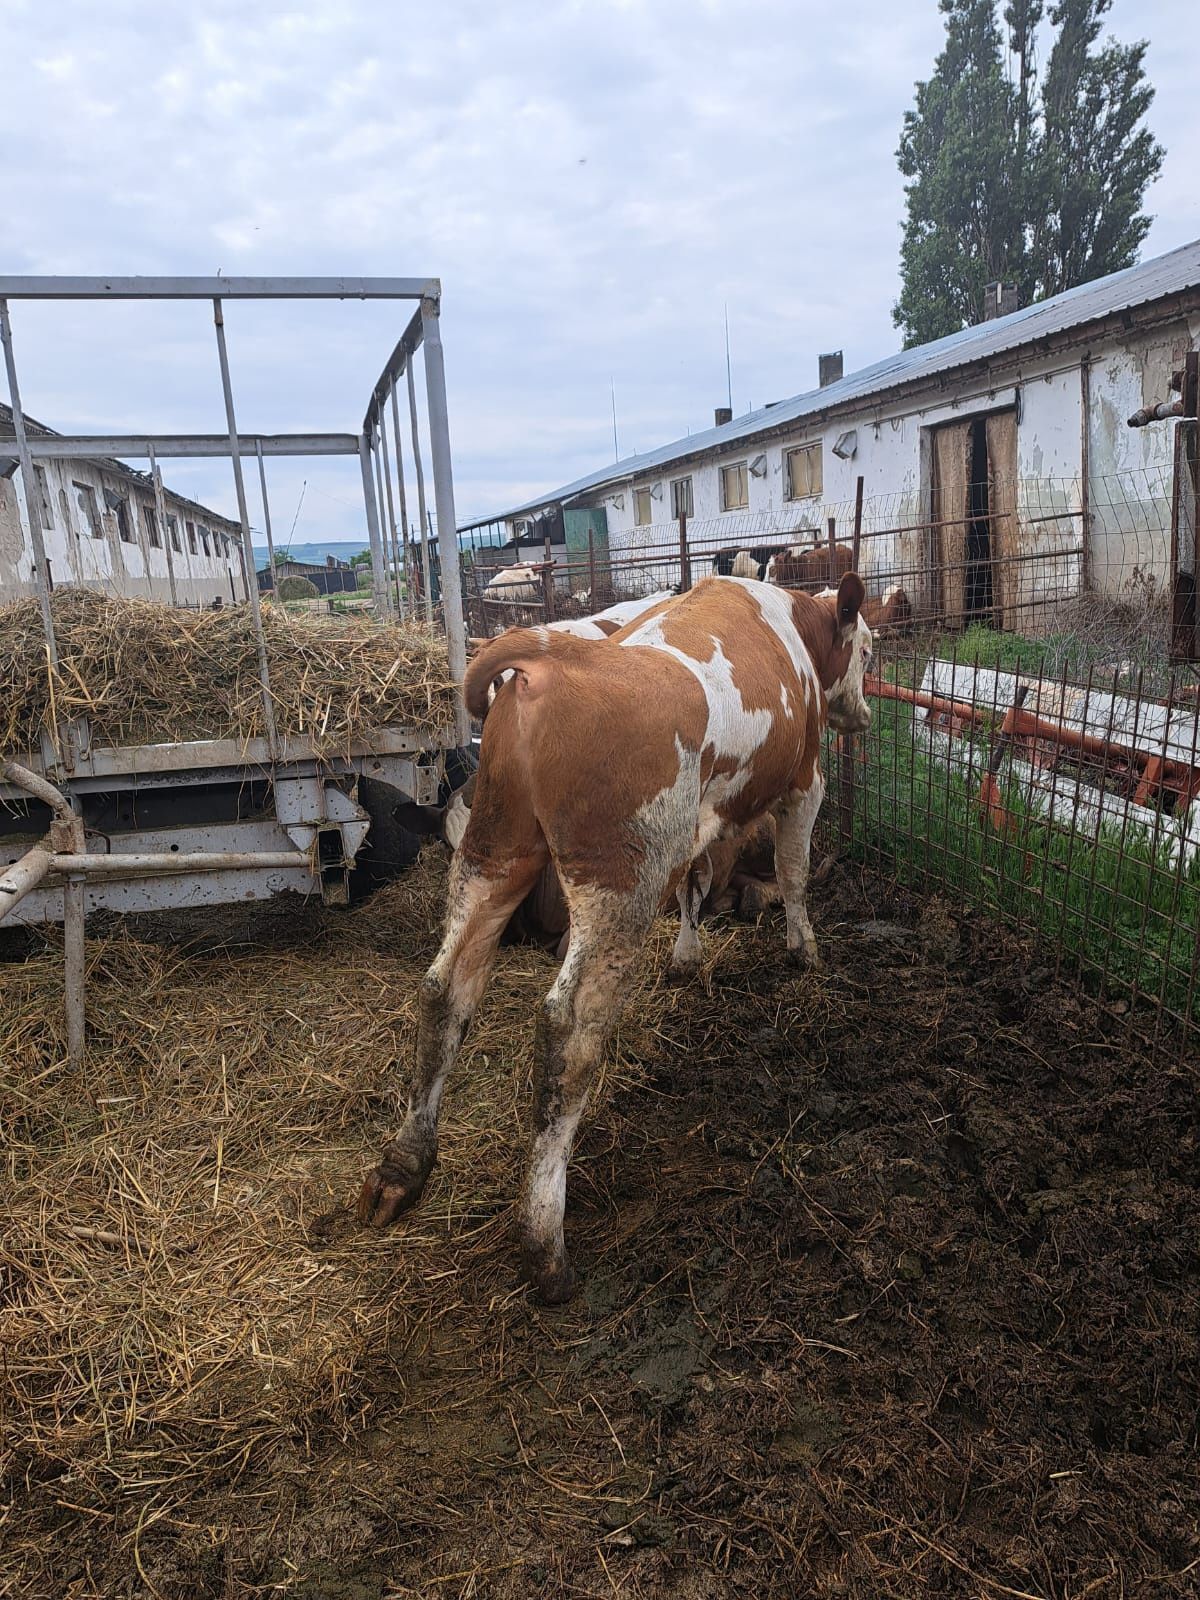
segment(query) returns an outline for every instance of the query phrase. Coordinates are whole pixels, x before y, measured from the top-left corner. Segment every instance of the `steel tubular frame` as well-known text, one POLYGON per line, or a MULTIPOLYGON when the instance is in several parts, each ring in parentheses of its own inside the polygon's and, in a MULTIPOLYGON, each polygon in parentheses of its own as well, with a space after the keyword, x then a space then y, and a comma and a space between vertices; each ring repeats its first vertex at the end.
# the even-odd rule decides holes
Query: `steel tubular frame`
MULTIPOLYGON (((427 418, 439 529, 442 610, 451 674, 460 683, 465 667, 465 626, 462 610, 444 372, 439 320, 441 288, 436 278, 0 277, 0 333, 13 419, 13 445, 19 465, 49 670, 57 670, 58 657, 33 463, 36 459, 135 457, 149 460, 158 527, 164 543, 172 604, 178 596, 159 460, 174 457, 230 457, 241 527, 243 572, 255 635, 267 747, 272 768, 279 752, 242 460, 257 457, 271 576, 277 578, 264 457, 355 454, 360 459, 377 615, 392 615, 382 520, 385 497, 395 547, 395 527, 382 410, 388 394, 392 402, 401 519, 407 521, 395 380, 407 376, 424 563, 427 619, 432 623, 427 520, 412 358, 424 345, 427 418), (27 436, 8 311, 10 300, 117 300, 211 300, 227 428, 226 435, 27 436), (238 432, 225 330, 223 302, 246 299, 408 299, 418 307, 372 394, 362 434, 243 435, 238 432)), ((85 886, 89 877, 131 873, 172 874, 240 869, 313 868, 303 852, 226 852, 88 855, 82 824, 65 793, 11 760, 0 771, 0 777, 50 807, 54 819, 49 836, 0 873, 0 920, 49 876, 63 878, 66 1014, 69 1058, 77 1065, 84 1049, 84 958, 85 886)), ((59 768, 72 771, 71 747, 57 728, 53 730, 59 768)), ((460 709, 456 736, 465 743, 470 730, 460 709)))

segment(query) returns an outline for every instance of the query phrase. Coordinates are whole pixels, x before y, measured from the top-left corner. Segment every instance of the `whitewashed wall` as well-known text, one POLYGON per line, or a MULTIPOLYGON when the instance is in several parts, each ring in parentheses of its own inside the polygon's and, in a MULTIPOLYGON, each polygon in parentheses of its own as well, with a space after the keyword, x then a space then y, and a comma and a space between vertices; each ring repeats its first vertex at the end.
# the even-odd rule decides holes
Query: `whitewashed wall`
MULTIPOLYGON (((89 461, 44 461, 51 526, 42 530, 54 587, 78 584, 123 596, 170 601, 165 529, 160 548, 150 545, 142 514, 143 503, 153 508, 153 494, 131 479, 89 461), (133 536, 132 543, 120 539, 117 515, 106 508, 105 489, 127 499, 133 536), (75 486, 79 482, 92 486, 100 516, 101 538, 93 538, 75 486)), ((228 525, 165 493, 166 511, 177 518, 181 551, 171 551, 179 603, 206 607, 219 597, 227 605, 246 596, 241 567, 228 525), (199 530, 202 525, 209 530, 210 555, 205 555, 199 530), (190 551, 186 524, 196 527, 196 554, 190 551)), ((0 478, 0 603, 35 593, 32 552, 22 528, 23 488, 19 471, 8 479, 0 478)))

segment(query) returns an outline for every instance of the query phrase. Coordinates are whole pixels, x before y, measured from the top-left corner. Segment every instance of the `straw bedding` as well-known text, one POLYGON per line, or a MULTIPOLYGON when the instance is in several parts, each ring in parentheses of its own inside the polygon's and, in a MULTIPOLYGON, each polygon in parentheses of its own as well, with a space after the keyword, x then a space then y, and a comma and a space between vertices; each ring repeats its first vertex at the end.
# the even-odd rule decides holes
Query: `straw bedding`
MULTIPOLYGON (((250 739, 263 733, 263 712, 255 638, 248 608, 190 611, 78 589, 64 589, 51 598, 60 665, 51 683, 39 608, 31 599, 0 608, 0 753, 31 749, 50 718, 88 717, 95 745, 108 745, 210 738, 250 739)), ((455 699, 442 640, 417 623, 380 628, 364 620, 293 615, 266 603, 263 610, 276 722, 281 734, 303 737, 325 752, 338 752, 354 737, 390 723, 431 731, 453 720, 455 699)))
POLYGON ((445 869, 428 851, 407 877, 346 914, 279 903, 209 913, 194 927, 92 922, 88 948, 92 1042, 81 1074, 65 1067, 58 950, 0 963, 0 1467, 0 1593, 15 1600, 267 1600, 414 1600, 576 1595, 712 1600, 734 1597, 1176 1596, 1194 1593, 1200 1504, 1188 1434, 1197 1409, 1195 1080, 1131 1051, 1104 1008, 1060 988, 1028 948, 871 883, 836 874, 813 907, 830 972, 795 975, 779 960, 782 926, 709 928, 705 981, 679 990, 660 980, 674 930, 663 921, 642 956, 571 1174, 568 1231, 585 1287, 568 1308, 540 1310, 517 1282, 511 1220, 528 1117, 531 1025, 554 968, 538 951, 505 950, 445 1103, 441 1157, 421 1208, 381 1235, 357 1230, 344 1207, 394 1119, 392 1058, 410 1055, 415 985, 436 943, 445 869))

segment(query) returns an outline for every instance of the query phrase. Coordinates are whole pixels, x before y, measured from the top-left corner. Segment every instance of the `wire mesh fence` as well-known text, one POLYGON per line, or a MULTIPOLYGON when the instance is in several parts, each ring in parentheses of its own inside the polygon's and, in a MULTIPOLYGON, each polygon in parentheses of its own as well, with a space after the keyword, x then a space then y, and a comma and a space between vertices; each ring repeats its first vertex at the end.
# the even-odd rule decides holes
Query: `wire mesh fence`
POLYGON ((925 626, 965 627, 974 621, 1036 637, 1063 631, 1063 609, 1084 602, 1078 619, 1094 629, 1103 615, 1154 614, 1165 657, 1169 610, 1162 605, 1172 561, 1170 468, 1141 468, 1084 482, 1077 477, 1002 479, 956 485, 954 512, 912 491, 841 502, 804 501, 765 511, 734 511, 703 520, 682 518, 626 529, 610 541, 589 531, 587 542, 525 550, 480 548, 465 553, 465 593, 471 633, 485 637, 507 626, 588 614, 620 599, 682 587, 714 573, 765 577, 774 557, 777 577, 787 586, 816 591, 855 566, 876 600, 899 590, 904 621, 925 626))
POLYGON ((1083 974, 1144 1040, 1200 1044, 1196 1002, 1200 957, 1200 687, 1193 665, 1172 662, 1172 605, 1181 539, 1170 470, 1138 469, 1088 481, 1063 478, 963 486, 966 514, 938 516, 937 501, 921 510, 908 495, 649 525, 622 536, 620 549, 543 550, 516 569, 493 551, 476 551, 465 587, 472 634, 592 613, 617 600, 685 587, 714 572, 763 577, 815 593, 855 566, 867 582, 877 655, 868 689, 876 712, 870 733, 830 744, 824 834, 838 849, 964 908, 979 908, 1042 940, 1048 962, 1083 974))
POLYGON ((979 628, 963 636, 897 639, 881 644, 868 688, 875 714, 870 732, 830 745, 830 788, 842 801, 823 826, 840 848, 928 891, 938 890, 960 906, 979 907, 1044 940, 1056 967, 1082 972, 1128 1015, 1130 1027, 1149 1043, 1171 1034, 1189 1050, 1200 1042, 1196 1003, 1200 918, 1200 713, 1195 675, 1167 669, 1157 683, 1147 671, 1123 662, 1104 663, 1086 649, 1068 656, 1061 640, 1045 645, 979 628))

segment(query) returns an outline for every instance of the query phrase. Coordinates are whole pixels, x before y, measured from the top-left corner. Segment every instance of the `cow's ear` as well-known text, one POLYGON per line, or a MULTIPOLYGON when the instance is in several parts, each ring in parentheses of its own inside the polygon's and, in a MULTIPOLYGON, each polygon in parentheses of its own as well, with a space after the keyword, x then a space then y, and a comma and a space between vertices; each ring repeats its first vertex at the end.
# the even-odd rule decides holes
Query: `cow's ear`
POLYGON ((850 638, 856 630, 859 614, 866 597, 865 586, 860 576, 855 572, 849 572, 842 577, 837 591, 836 614, 839 633, 843 642, 850 638))

